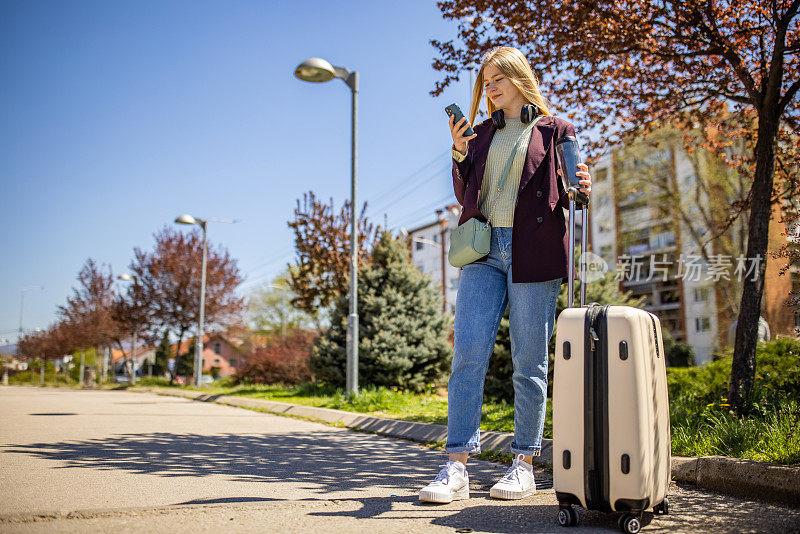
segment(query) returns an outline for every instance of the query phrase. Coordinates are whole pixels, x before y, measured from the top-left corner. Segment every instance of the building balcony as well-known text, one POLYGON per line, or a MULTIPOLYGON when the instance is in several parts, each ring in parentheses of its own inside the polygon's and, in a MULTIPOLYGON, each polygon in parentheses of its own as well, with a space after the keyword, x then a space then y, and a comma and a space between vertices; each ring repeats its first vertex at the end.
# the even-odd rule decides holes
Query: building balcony
POLYGON ((680 310, 681 302, 671 302, 669 303, 659 303, 650 305, 646 308, 650 311, 654 313, 659 312, 659 313, 672 310, 680 310))

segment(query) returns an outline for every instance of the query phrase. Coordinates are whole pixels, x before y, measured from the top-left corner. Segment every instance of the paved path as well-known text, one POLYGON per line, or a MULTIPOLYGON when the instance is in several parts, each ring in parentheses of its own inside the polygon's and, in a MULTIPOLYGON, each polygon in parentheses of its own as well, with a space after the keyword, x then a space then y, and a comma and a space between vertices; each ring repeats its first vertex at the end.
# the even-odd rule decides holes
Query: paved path
MULTIPOLYGON (((471 461, 472 499, 447 505, 431 505, 418 502, 417 490, 434 476, 444 459, 443 453, 413 443, 219 405, 169 397, 112 391, 83 391, 0 386, 0 532, 220 532, 337 532, 455 532, 460 529, 494 533, 531 532, 618 532, 613 516, 581 511, 581 527, 567 531, 555 525, 556 501, 551 489, 522 501, 506 502, 489 499, 487 490, 505 468, 489 462, 471 461)), ((642 532, 788 532, 800 529, 800 509, 747 501, 672 485, 670 516, 655 518, 642 532)), ((538 476, 546 484, 544 472, 538 476)))

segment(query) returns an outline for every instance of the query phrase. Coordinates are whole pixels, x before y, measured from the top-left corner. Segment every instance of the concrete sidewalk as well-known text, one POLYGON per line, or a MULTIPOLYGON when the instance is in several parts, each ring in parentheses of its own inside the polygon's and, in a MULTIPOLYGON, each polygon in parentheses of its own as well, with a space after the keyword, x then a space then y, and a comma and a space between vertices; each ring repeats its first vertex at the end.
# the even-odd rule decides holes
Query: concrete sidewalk
MULTIPOLYGON (((702 488, 747 498, 772 501, 795 505, 800 504, 800 468, 796 467, 718 456, 696 458, 672 457, 673 480, 683 483, 690 483, 702 488)), ((447 439, 445 425, 404 421, 351 412, 236 396, 216 396, 188 390, 160 388, 128 388, 132 391, 146 391, 163 395, 177 396, 197 401, 210 402, 259 410, 282 415, 292 416, 344 426, 348 428, 422 443, 443 442, 447 439)), ((493 431, 481 431, 481 449, 508 453, 514 434, 493 431)), ((552 468, 552 439, 544 439, 542 445, 542 455, 533 458, 535 462, 546 468, 552 468)))
MULTIPOLYGON (((537 481, 546 488, 521 501, 501 501, 489 498, 488 489, 505 472, 506 466, 479 460, 469 461, 470 499, 445 505, 420 503, 417 491, 434 477, 446 455, 415 443, 296 419, 177 397, 120 391, 83 391, 64 388, 0 387, 0 456, 4 472, 0 480, 0 533, 89 532, 192 534, 224 532, 339 533, 450 533, 456 530, 502 534, 538 532, 565 533, 555 522, 558 506, 552 489, 546 489, 549 474, 537 470, 537 481)), ((646 531, 717 532, 790 532, 800 523, 800 509, 768 503, 756 503, 691 487, 670 485, 671 514, 666 516, 645 515, 646 531)), ((615 515, 579 510, 580 524, 576 532, 618 532, 615 515)))

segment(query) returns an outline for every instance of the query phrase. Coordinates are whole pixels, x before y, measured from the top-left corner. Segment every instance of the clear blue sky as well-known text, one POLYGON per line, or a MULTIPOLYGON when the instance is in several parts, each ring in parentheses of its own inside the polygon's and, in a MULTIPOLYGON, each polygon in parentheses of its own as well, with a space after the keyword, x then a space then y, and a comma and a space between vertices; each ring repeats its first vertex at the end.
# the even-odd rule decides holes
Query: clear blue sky
POLYGON ((0 4, 0 148, 2 275, 0 279, 0 336, 13 340, 19 323, 20 287, 42 284, 44 290, 25 293, 24 328, 46 327, 72 290, 80 267, 88 257, 125 273, 134 247, 151 248, 155 232, 181 214, 239 219, 237 225, 209 224, 209 239, 227 246, 246 278, 243 294, 274 277, 293 257, 292 233, 287 226, 298 198, 311 189, 324 199, 333 197, 338 207, 350 195, 350 91, 344 83, 308 84, 293 77, 294 66, 307 57, 318 56, 360 72, 359 123, 359 200, 372 202, 371 219, 381 224, 386 211, 390 227, 411 226, 434 219, 433 209, 453 199, 450 175, 449 134, 443 107, 456 100, 466 110, 469 91, 465 80, 435 99, 428 94, 441 75, 430 67, 435 53, 428 39, 454 39, 456 25, 443 19, 433 0, 338 2, 199 1, 3 0, 0 4))

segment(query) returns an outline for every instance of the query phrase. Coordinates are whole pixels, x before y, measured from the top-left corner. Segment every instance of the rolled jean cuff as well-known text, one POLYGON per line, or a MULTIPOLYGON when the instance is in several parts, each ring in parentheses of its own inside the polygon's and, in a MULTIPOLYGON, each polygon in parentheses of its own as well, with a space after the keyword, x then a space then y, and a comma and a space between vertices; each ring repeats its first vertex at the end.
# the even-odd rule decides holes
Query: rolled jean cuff
POLYGON ((480 453, 481 451, 480 444, 468 444, 445 445, 445 449, 447 453, 480 453))
POLYGON ((522 454, 526 456, 540 456, 541 452, 541 446, 518 447, 513 441, 510 448, 513 455, 522 454))

